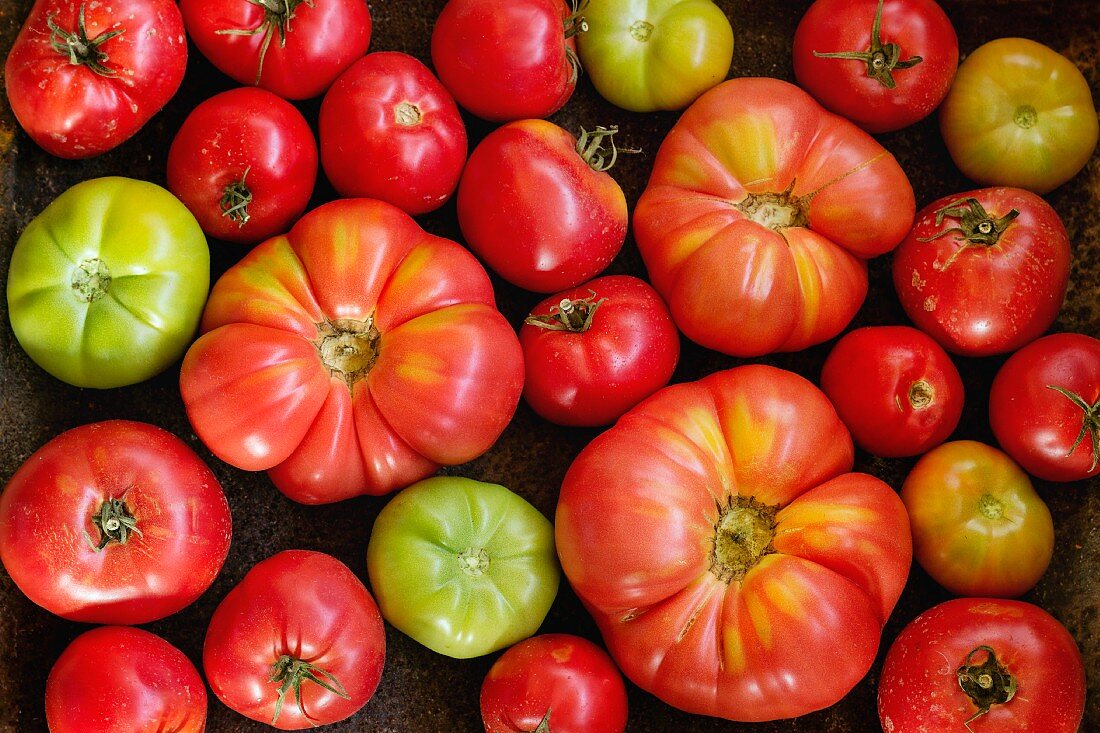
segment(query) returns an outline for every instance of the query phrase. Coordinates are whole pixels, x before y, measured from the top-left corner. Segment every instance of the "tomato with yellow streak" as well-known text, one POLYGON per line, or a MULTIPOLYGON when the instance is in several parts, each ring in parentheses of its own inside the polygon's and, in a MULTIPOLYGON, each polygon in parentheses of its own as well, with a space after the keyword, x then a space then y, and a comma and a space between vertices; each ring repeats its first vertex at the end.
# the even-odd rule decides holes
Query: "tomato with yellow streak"
POLYGON ((850 691, 869 670, 878 649, 882 627, 900 596, 911 562, 911 543, 905 507, 891 488, 872 476, 852 472, 854 444, 825 395, 798 374, 753 364, 717 373, 699 381, 665 388, 627 414, 583 450, 566 474, 556 514, 556 539, 560 560, 570 583, 594 617, 617 664, 634 683, 684 711, 745 722, 795 717, 832 705, 850 691))

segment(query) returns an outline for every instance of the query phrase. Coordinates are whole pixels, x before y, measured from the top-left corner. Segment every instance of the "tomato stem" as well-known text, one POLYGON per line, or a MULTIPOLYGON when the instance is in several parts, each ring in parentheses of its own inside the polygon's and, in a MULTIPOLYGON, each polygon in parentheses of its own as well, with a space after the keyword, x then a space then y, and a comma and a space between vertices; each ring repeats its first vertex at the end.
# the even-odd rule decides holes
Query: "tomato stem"
MULTIPOLYGON (((572 0, 572 10, 570 15, 563 19, 564 40, 588 31, 589 26, 583 14, 587 8, 589 0, 572 0)), ((582 68, 579 58, 573 49, 566 45, 565 53, 571 68, 570 84, 575 83, 579 77, 582 68)))
POLYGON ((284 654, 278 658, 272 666, 272 673, 268 681, 280 684, 272 724, 276 723, 280 715, 288 691, 293 690, 296 703, 304 718, 313 722, 304 708, 301 697, 301 686, 303 682, 311 681, 345 700, 350 700, 350 696, 337 678, 330 673, 312 664, 284 654))
POLYGON ((92 522, 100 532, 100 540, 98 545, 85 530, 84 535, 95 552, 100 552, 112 542, 116 542, 121 545, 126 545, 132 533, 140 537, 142 533, 138 527, 136 518, 124 501, 124 494, 118 498, 109 498, 103 502, 98 512, 91 517, 92 522))
POLYGON ((963 664, 956 672, 959 685, 979 710, 963 723, 971 732, 970 723, 987 714, 993 705, 1006 703, 1012 700, 1015 695, 1017 687, 1016 678, 997 659, 994 651, 991 647, 982 645, 972 650, 967 656, 963 664), (987 655, 985 661, 980 664, 972 664, 972 659, 982 651, 987 655))
POLYGON ((264 18, 256 28, 250 29, 221 29, 214 32, 218 35, 230 35, 249 36, 263 34, 263 38, 259 56, 256 76, 253 83, 259 85, 262 75, 264 61, 273 36, 278 32, 280 48, 285 47, 287 35, 291 31, 290 23, 293 18, 298 7, 303 4, 309 7, 314 7, 314 0, 248 0, 249 3, 262 7, 265 13, 264 18))
POLYGON ((51 32, 50 41, 52 48, 59 53, 68 57, 72 65, 84 65, 93 72, 105 77, 113 77, 118 75, 118 70, 107 67, 105 63, 109 60, 108 54, 99 48, 107 41, 122 34, 125 29, 109 31, 90 39, 87 34, 85 15, 85 4, 81 3, 78 13, 77 29, 71 32, 62 29, 55 21, 56 15, 47 16, 47 24, 51 32))
POLYGON ((881 40, 881 30, 883 6, 883 0, 879 0, 871 31, 871 45, 868 51, 851 51, 822 53, 814 51, 814 57, 858 60, 866 63, 868 76, 876 80, 889 90, 897 87, 892 71, 912 68, 924 60, 918 55, 901 61, 901 47, 893 42, 884 45, 881 40))
POLYGON ((524 322, 530 325, 553 331, 566 331, 574 333, 582 333, 590 330, 597 309, 609 299, 605 298, 598 299, 595 291, 589 290, 590 295, 586 298, 572 299, 562 299, 557 306, 552 306, 549 313, 544 315, 529 315, 524 322))
POLYGON ((253 200, 253 195, 246 183, 246 179, 250 170, 250 166, 245 170, 240 179, 225 188, 220 203, 223 215, 238 223, 238 228, 243 228, 250 218, 248 207, 253 200))
POLYGON ((997 244, 1001 237, 1021 212, 1014 208, 1001 218, 994 218, 977 199, 971 197, 954 201, 936 211, 935 225, 940 228, 947 217, 959 221, 958 225, 946 229, 930 237, 917 238, 921 242, 930 242, 953 233, 960 235, 965 244, 956 250, 940 268, 943 272, 967 249, 977 246, 991 247, 997 244))
POLYGON ((618 133, 619 128, 615 126, 608 127, 598 126, 592 132, 582 128, 575 147, 576 151, 590 168, 597 172, 604 172, 612 168, 617 161, 619 154, 636 154, 642 152, 638 149, 617 147, 614 140, 614 135, 618 133))
POLYGON ((551 733, 550 722, 551 712, 551 708, 548 708, 536 729, 531 733, 551 733))
POLYGON ((1072 455, 1087 435, 1091 435, 1091 441, 1093 456, 1088 472, 1091 473, 1096 470, 1100 457, 1100 399, 1091 405, 1081 396, 1065 388, 1054 385, 1047 385, 1048 389, 1054 390, 1068 399, 1075 405, 1083 410, 1084 415, 1081 429, 1076 439, 1066 454, 1066 458, 1072 455))

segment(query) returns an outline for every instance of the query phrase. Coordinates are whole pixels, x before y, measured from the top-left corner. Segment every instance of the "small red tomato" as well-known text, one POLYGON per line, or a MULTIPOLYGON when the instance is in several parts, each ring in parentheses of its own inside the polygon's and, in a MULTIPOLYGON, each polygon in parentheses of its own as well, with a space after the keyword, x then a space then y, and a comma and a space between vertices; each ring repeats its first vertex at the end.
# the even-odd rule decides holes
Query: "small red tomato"
POLYGON ((553 123, 531 119, 507 124, 490 133, 472 152, 458 189, 457 210, 460 226, 469 248, 503 279, 531 291, 549 293, 577 286, 605 269, 620 251, 626 236, 628 219, 626 199, 617 182, 607 173, 618 153, 613 140, 615 128, 583 132, 579 140, 553 123))
POLYGON ((993 431, 1004 450, 1034 476, 1050 481, 1079 481, 1100 474, 1100 340, 1082 334, 1064 333, 1044 337, 1021 349, 1008 359, 994 379, 990 396, 990 420, 993 431))
POLYGON ((220 93, 197 106, 185 120, 170 148, 167 167, 168 188, 188 207, 208 236, 232 242, 253 243, 286 231, 303 212, 313 191, 317 173, 317 148, 309 124, 293 105, 263 89, 239 88, 220 93))
POLYGON ((47 680, 45 702, 47 725, 51 733, 203 733, 206 729, 207 705, 206 689, 194 665, 181 651, 160 637, 140 629, 123 626, 107 626, 93 629, 78 636, 65 650, 54 665, 47 680))
POLYGON ((920 615, 902 631, 886 656, 878 692, 878 712, 883 730, 889 733, 938 733, 942 732, 1001 733, 1077 733, 1083 716, 1086 697, 1085 673, 1079 648, 1064 626, 1037 606, 1020 601, 962 598, 945 602, 920 615))
POLYGON ((849 119, 869 132, 878 133, 901 129, 923 119, 936 109, 947 95, 958 66, 959 48, 955 30, 942 8, 933 0, 818 0, 808 10, 796 30, 793 46, 794 70, 799 83, 828 109, 849 119))
POLYGON ((627 699, 622 677, 607 653, 586 639, 566 634, 547 634, 527 639, 509 648, 495 663, 484 680, 479 701, 486 733, 519 733, 544 730, 556 733, 623 733, 627 720, 627 699))
POLYGON ((240 83, 259 86, 287 99, 308 99, 321 95, 345 69, 367 52, 372 32, 371 15, 366 0, 180 0, 180 6, 189 36, 203 55, 218 69, 240 83))
POLYGON ((986 356, 1014 351, 1040 336, 1054 321, 1062 305, 1068 283, 1070 255, 1068 234, 1056 211, 1039 196, 1018 188, 987 188, 943 198, 924 208, 917 216, 914 228, 893 255, 893 280, 901 303, 910 319, 952 353, 969 356, 986 356))
POLYGON ((607 425, 669 382, 679 357, 679 336, 666 305, 651 286, 632 276, 606 276, 543 300, 531 311, 519 333, 526 371, 524 398, 541 417, 560 425, 587 426, 607 425))
POLYGON ((367 55, 342 74, 323 99, 319 120, 322 162, 327 176, 341 196, 376 198, 396 205, 407 213, 417 215, 437 209, 451 197, 458 183, 467 156, 467 137, 464 123, 452 97, 426 66, 410 55, 394 52, 380 52, 367 55))
POLYGON ((187 63, 187 47, 182 16, 173 0, 128 0, 113 7, 111 2, 37 0, 12 47, 5 66, 5 84, 9 103, 18 122, 34 141, 52 155, 72 159, 103 154, 130 138, 174 96, 182 81, 187 63))
POLYGON ((574 92, 579 72, 574 36, 586 27, 583 17, 571 13, 564 0, 449 0, 437 19, 431 39, 432 62, 442 82, 460 105, 478 117, 494 122, 547 117, 562 107, 574 92))
POLYGON ((946 440, 957 426, 963 410, 964 388, 960 375, 948 355, 932 338, 913 328, 900 326, 858 328, 840 339, 826 360, 821 374, 821 386, 860 447, 873 454, 885 457, 901 457, 921 454, 946 440))
POLYGON ((215 695, 227 706, 245 716, 283 730, 301 730, 340 721, 359 711, 371 698, 381 677, 385 655, 385 637, 382 619, 375 602, 362 583, 343 563, 324 553, 295 550, 284 551, 255 565, 238 585, 229 592, 213 614, 205 641, 203 656, 205 673, 215 695))

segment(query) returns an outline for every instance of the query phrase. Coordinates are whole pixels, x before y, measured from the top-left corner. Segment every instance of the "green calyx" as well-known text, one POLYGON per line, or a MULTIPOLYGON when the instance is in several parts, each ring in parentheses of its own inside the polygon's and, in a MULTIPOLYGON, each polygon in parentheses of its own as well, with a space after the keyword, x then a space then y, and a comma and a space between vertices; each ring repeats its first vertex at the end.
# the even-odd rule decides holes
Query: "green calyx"
POLYGON ((272 672, 268 682, 279 683, 278 696, 272 721, 272 726, 278 721, 287 693, 293 689, 295 702, 303 717, 312 722, 302 703, 301 694, 301 687, 304 682, 312 682, 343 699, 350 700, 350 696, 337 678, 330 673, 314 665, 284 654, 278 658, 272 666, 272 672))
POLYGON ((604 172, 612 168, 616 163, 619 155, 623 153, 633 154, 641 152, 637 149, 617 147, 613 138, 618 132, 619 128, 615 126, 608 127, 598 126, 592 132, 582 128, 575 147, 576 151, 590 168, 597 172, 604 172))
POLYGON ((973 197, 954 201, 937 210, 935 223, 937 227, 943 226, 944 220, 948 218, 956 220, 957 224, 927 238, 917 238, 921 242, 930 242, 951 234, 957 234, 964 244, 955 251, 941 267, 941 271, 946 270, 966 250, 977 246, 990 247, 996 245, 1012 223, 1021 214, 1015 208, 1002 217, 996 218, 987 212, 979 201, 973 197))
POLYGON ((558 305, 551 307, 550 312, 544 315, 529 315, 525 320, 526 324, 553 331, 565 331, 575 333, 582 333, 587 331, 591 328, 596 312, 601 305, 606 302, 607 298, 598 299, 595 291, 589 290, 590 295, 586 298, 574 299, 562 299, 558 305))
POLYGON ((894 42, 883 44, 881 40, 881 30, 883 6, 883 0, 879 0, 872 27, 870 48, 865 51, 853 51, 822 53, 814 51, 814 56, 820 58, 848 59, 866 62, 868 76, 876 80, 886 88, 893 89, 897 86, 893 71, 911 68, 924 61, 922 57, 916 56, 901 60, 901 47, 894 42))
POLYGON ((222 215, 237 223, 239 228, 243 228, 251 218, 247 207, 253 202, 253 195, 245 181, 250 170, 248 166, 239 180, 227 186, 220 201, 220 207, 222 211, 222 215))
POLYGON ((72 65, 83 65, 96 74, 106 77, 118 76, 118 70, 106 66, 110 56, 100 48, 109 40, 123 34, 124 28, 106 32, 92 38, 88 37, 85 18, 85 6, 82 2, 78 14, 77 28, 70 32, 58 26, 54 16, 47 17, 47 25, 51 31, 50 42, 53 49, 62 55, 67 57, 72 65))
POLYGON ((964 726, 971 731, 970 723, 989 712, 993 705, 1005 704, 1012 700, 1016 693, 1017 687, 1016 678, 997 659, 994 651, 991 647, 982 645, 976 648, 968 654, 962 666, 955 670, 960 687, 977 708, 977 712, 964 722, 964 726), (975 657, 984 652, 987 658, 979 664, 972 661, 975 657))
POLYGON ((280 47, 285 47, 287 35, 291 29, 290 24, 298 7, 303 4, 309 7, 314 7, 314 0, 247 0, 251 4, 259 6, 264 9, 264 18, 257 27, 250 29, 223 29, 215 31, 217 35, 229 35, 250 36, 263 34, 263 37, 254 84, 260 84, 265 57, 274 36, 278 34, 280 47))
POLYGON ((100 532, 100 539, 97 544, 86 531, 85 537, 95 552, 103 551, 112 541, 124 546, 132 535, 142 536, 136 518, 124 501, 123 497, 118 498, 108 498, 101 506, 98 512, 91 517, 92 522, 100 532))
POLYGON ((1095 471, 1100 459, 1100 399, 1091 405, 1081 396, 1060 386, 1052 385, 1047 385, 1048 389, 1054 390, 1068 399, 1083 411, 1082 427, 1076 439, 1066 454, 1066 458, 1072 455, 1087 436, 1091 436, 1093 458, 1088 473, 1095 471))

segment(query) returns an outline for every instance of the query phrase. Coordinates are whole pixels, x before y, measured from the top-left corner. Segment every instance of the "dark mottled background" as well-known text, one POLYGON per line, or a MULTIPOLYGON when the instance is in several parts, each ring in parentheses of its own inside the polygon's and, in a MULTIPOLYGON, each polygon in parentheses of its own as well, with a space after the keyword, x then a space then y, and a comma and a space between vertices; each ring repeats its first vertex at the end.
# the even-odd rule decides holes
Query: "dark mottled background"
MULTIPOLYGON (((219 462, 197 441, 184 415, 177 387, 178 367, 143 385, 103 392, 76 389, 51 378, 28 359, 13 338, 5 311, 0 314, 0 479, 6 480, 31 452, 62 430, 101 419, 126 418, 151 422, 179 434, 212 465, 227 493, 235 521, 234 541, 223 573, 200 601, 173 617, 147 626, 200 663, 204 629, 216 604, 253 564, 284 548, 307 548, 333 553, 366 581, 365 555, 371 524, 386 499, 363 498, 328 507, 303 507, 286 500, 262 474, 248 474, 219 462)), ((46 156, 18 129, 5 102, 0 104, 0 262, 5 270, 18 233, 50 201, 76 181, 118 173, 164 183, 167 147, 189 109, 232 84, 194 52, 179 95, 143 131, 119 149, 90 161, 68 162, 46 156)), ((1087 483, 1037 486, 1054 514, 1057 538, 1053 564, 1036 589, 1026 596, 1064 622, 1082 647, 1091 684, 1085 731, 1100 731, 1100 480, 1087 483)), ((496 656, 462 662, 440 657, 388 627, 388 660, 378 693, 358 715, 328 731, 474 731, 480 728, 477 699, 481 680, 496 656)), ((0 733, 46 731, 43 709, 44 681, 57 655, 85 627, 60 620, 33 605, 0 572, 0 733)), ((1021 34, 1055 47, 1077 63, 1100 99, 1100 4, 1092 0, 956 0, 943 2, 957 29, 964 54, 992 38, 1021 34)), ((879 665, 841 702, 830 709, 793 721, 748 726, 686 715, 631 686, 629 731, 865 732, 877 730, 874 696, 883 653, 904 624, 949 596, 914 565, 909 584, 886 629, 879 665)), ((508 485, 552 518, 559 484, 570 461, 595 432, 549 426, 523 405, 497 445, 483 458, 450 471, 508 485)), ((1081 331, 1100 338, 1100 157, 1095 155, 1085 171, 1048 197, 1068 227, 1075 254, 1069 295, 1055 329, 1081 331)), ((734 27, 737 42, 731 76, 771 75, 792 80, 789 40, 809 0, 720 0, 734 27)), ((632 203, 640 195, 661 138, 676 118, 673 114, 635 115, 605 104, 583 77, 575 97, 553 120, 570 129, 598 124, 620 124, 622 143, 645 149, 645 155, 625 156, 614 172, 632 203)), ((949 160, 933 120, 881 138, 910 175, 920 204, 969 187, 949 160)), ((430 30, 444 0, 375 0, 373 50, 401 50, 428 61, 430 30)), ((988 387, 1003 358, 957 360, 967 386, 967 408, 955 437, 993 442, 986 418, 988 387)), ((871 291, 853 326, 906 322, 891 286, 889 256, 871 262, 871 291)), ((567 631, 597 639, 595 627, 564 584, 542 631, 567 631)), ((740 362, 686 343, 675 381, 691 380, 740 362)), ((0 52, 5 56, 31 4, 27 0, 0 0, 0 52)), ((816 379, 830 343, 806 351, 763 360, 816 379)), ((501 309, 515 325, 540 298, 495 279, 501 309)), ((268 730, 265 725, 245 720, 210 697, 210 731, 221 733, 268 730)), ((882 460, 860 453, 856 465, 899 488, 912 460, 882 460)), ((458 239, 453 203, 421 222, 434 233, 458 239)), ((645 271, 630 239, 610 271, 641 275, 645 271)), ((241 256, 243 249, 212 241, 215 277, 241 256)), ((471 137, 476 143, 490 128, 471 119, 471 137)), ((313 201, 316 205, 334 196, 322 180, 313 201)), ((308 119, 316 120, 317 100, 300 105, 308 119)))

